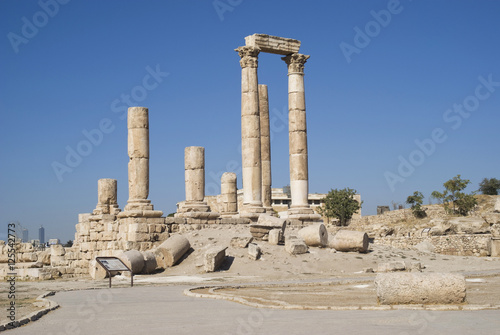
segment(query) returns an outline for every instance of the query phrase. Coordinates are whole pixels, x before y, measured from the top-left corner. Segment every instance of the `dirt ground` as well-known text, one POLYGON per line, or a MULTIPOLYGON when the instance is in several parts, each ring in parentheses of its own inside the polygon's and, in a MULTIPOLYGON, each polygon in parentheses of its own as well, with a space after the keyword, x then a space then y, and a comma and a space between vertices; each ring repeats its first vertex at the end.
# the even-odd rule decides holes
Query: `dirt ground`
MULTIPOLYGON (((263 252, 261 259, 253 260, 248 257, 248 249, 230 247, 231 238, 237 236, 251 236, 247 225, 236 225, 196 230, 183 233, 191 243, 192 250, 175 266, 151 275, 134 275, 134 285, 169 285, 188 284, 193 286, 220 285, 234 285, 267 283, 261 287, 238 289, 230 288, 217 292, 225 294, 236 295, 252 300, 265 301, 269 304, 301 304, 307 307, 337 305, 376 305, 376 299, 373 282, 376 274, 363 272, 367 268, 377 269, 377 264, 392 261, 420 262, 424 268, 422 272, 454 272, 466 274, 467 279, 467 301, 471 304, 491 304, 500 302, 500 258, 464 256, 453 256, 419 252, 415 250, 402 250, 370 243, 369 251, 363 254, 355 252, 342 253, 328 248, 310 248, 308 253, 294 256, 288 254, 282 245, 276 246, 263 241, 257 241, 263 252), (228 246, 226 260, 221 270, 214 273, 205 273, 203 269, 203 256, 205 251, 214 245, 221 246, 228 246), (318 284, 305 286, 301 284, 313 282, 318 284), (282 285, 278 287, 269 286, 271 283, 282 285), (332 281, 336 283, 324 284, 332 281)), ((85 278, 62 279, 39 282, 16 282, 16 302, 18 309, 18 315, 26 315, 37 309, 32 303, 37 296, 48 291, 59 291, 104 288, 108 287, 108 280, 94 281, 89 277, 85 278)), ((3 311, 8 306, 7 293, 7 285, 1 285, 0 290, 0 307, 3 311)), ((123 276, 113 277, 113 286, 130 286, 130 279, 123 276)), ((0 316, 0 324, 8 320, 4 312, 0 316)), ((294 228, 288 228, 293 235, 294 228)))

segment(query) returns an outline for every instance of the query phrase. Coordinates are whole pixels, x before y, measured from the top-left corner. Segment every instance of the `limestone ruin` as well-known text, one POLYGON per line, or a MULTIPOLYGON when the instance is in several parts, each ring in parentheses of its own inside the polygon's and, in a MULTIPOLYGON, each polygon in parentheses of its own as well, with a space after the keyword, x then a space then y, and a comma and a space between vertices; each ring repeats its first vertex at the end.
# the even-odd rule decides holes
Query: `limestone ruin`
MULTIPOLYGON (((484 219, 492 223, 486 228, 481 223, 476 231, 463 231, 455 235, 434 235, 439 225, 426 236, 420 231, 411 231, 397 236, 390 228, 376 229, 378 218, 388 221, 396 211, 373 217, 361 218, 361 214, 353 220, 352 231, 329 227, 329 222, 322 223, 321 216, 315 213, 309 201, 308 151, 304 81, 304 68, 309 56, 299 53, 301 41, 260 34, 245 37, 245 45, 236 49, 240 57, 241 79, 242 203, 238 202, 237 175, 231 172, 224 173, 221 178, 221 194, 216 197, 217 201, 208 201, 205 192, 205 148, 200 146, 188 146, 184 150, 185 178, 185 201, 180 202, 174 217, 164 217, 162 211, 156 210, 149 199, 149 109, 144 107, 130 107, 127 115, 128 141, 128 180, 129 198, 122 212, 117 203, 117 180, 105 178, 97 181, 97 206, 91 213, 79 214, 73 247, 65 248, 60 245, 51 245, 50 250, 40 251, 28 243, 19 244, 17 255, 19 262, 29 264, 19 269, 20 276, 39 279, 48 279, 60 276, 67 277, 89 275, 97 279, 107 275, 94 263, 97 256, 119 256, 137 273, 152 273, 156 270, 172 267, 183 259, 192 248, 188 239, 179 234, 189 230, 234 225, 247 225, 250 236, 236 236, 231 241, 231 247, 247 248, 252 240, 267 241, 260 245, 252 244, 249 253, 250 258, 257 261, 267 245, 280 246, 290 255, 300 255, 309 251, 309 247, 330 248, 342 251, 368 252, 369 238, 381 244, 413 246, 424 242, 439 251, 479 256, 500 256, 500 214, 494 213, 484 219), (258 82, 258 56, 260 52, 282 55, 288 71, 290 194, 291 203, 282 217, 277 217, 272 203, 273 195, 271 169, 271 154, 268 88, 258 82), (289 227, 302 230, 292 234, 289 227), (371 224, 368 228, 360 223, 371 224), (328 239, 329 232, 335 235, 328 239)), ((204 253, 204 268, 206 272, 216 271, 224 262, 227 246, 215 246, 204 253)), ((0 263, 7 264, 5 243, 0 243, 0 263)), ((500 211, 500 198, 493 210, 500 211)), ((7 273, 2 269, 1 277, 7 273)), ((443 232, 451 229, 444 227, 443 232)))

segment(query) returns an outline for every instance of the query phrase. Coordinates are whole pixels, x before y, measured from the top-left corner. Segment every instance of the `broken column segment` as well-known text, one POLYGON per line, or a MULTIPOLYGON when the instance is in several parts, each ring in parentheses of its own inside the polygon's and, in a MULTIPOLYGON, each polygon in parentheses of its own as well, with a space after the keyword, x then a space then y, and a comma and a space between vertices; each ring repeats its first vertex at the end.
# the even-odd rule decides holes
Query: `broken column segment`
POLYGON ((117 203, 117 180, 113 179, 98 179, 98 202, 96 208, 93 212, 94 215, 106 214, 110 214, 114 215, 119 214, 120 210, 117 203))
POLYGON ((180 206, 176 215, 178 217, 188 217, 193 218, 214 219, 220 215, 217 213, 210 212, 210 208, 204 200, 205 194, 205 160, 204 147, 195 146, 185 147, 185 183, 186 201, 180 206))
POLYGON ((128 153, 130 160, 128 164, 129 190, 129 197, 124 212, 120 213, 121 217, 135 216, 138 217, 159 217, 163 215, 163 211, 155 211, 151 201, 147 199, 149 194, 149 128, 148 109, 144 107, 130 107, 128 110, 127 122, 128 128, 128 153))
POLYGON ((220 197, 221 203, 221 217, 232 217, 236 215, 238 211, 237 196, 237 174, 230 172, 225 172, 221 178, 221 193, 220 197))
POLYGON ((310 207, 308 203, 308 164, 307 133, 304 82, 304 65, 310 56, 296 53, 294 53, 282 58, 286 63, 288 67, 289 116, 289 142, 290 174, 291 204, 288 217, 291 219, 297 219, 303 221, 319 221, 321 216, 315 213, 310 207))
POLYGON ((261 143, 259 107, 258 80, 257 72, 259 48, 250 46, 243 46, 235 49, 241 58, 240 63, 242 70, 241 92, 242 92, 241 108, 242 142, 242 165, 243 187, 243 208, 240 208, 240 215, 244 217, 248 217, 256 221, 259 214, 265 211, 262 205, 262 182, 261 159, 261 143))

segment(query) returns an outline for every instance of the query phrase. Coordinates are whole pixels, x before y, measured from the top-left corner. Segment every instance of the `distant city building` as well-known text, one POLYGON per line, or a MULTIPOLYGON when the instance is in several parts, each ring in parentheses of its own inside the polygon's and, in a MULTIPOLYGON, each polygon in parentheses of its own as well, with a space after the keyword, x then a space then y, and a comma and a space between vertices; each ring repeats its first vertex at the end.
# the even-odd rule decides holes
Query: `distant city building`
MULTIPOLYGON (((278 213, 286 214, 291 205, 291 200, 290 187, 286 186, 282 188, 272 188, 271 201, 271 208, 278 213)), ((317 213, 319 207, 321 207, 323 203, 322 199, 326 197, 328 194, 310 193, 308 196, 308 202, 311 208, 317 213)), ((218 212, 221 210, 219 196, 205 196, 204 200, 210 207, 212 211, 218 212)), ((238 208, 243 207, 243 189, 239 189, 237 192, 238 208)), ((353 218, 361 218, 361 208, 358 212, 354 213, 353 218)), ((361 202, 361 196, 355 193, 354 198, 357 202, 361 202)), ((336 221, 332 219, 329 221, 336 221)))
POLYGON ((22 242, 26 243, 27 242, 29 241, 29 233, 27 228, 23 228, 22 231, 22 242))
POLYGON ((43 227, 44 226, 40 226, 39 231, 39 243, 41 244, 45 244, 45 231, 43 227))

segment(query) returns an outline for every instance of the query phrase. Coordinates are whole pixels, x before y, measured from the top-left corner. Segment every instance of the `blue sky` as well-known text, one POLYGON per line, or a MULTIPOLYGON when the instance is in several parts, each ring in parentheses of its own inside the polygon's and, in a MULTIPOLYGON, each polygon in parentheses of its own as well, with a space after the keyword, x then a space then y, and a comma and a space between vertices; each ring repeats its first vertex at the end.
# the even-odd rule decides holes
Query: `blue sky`
MULTIPOLYGON (((128 104, 150 108, 150 198, 158 211, 174 212, 176 203, 184 199, 183 152, 186 145, 206 147, 206 194, 218 194, 221 174, 226 171, 239 172, 238 183, 241 188, 240 117, 240 65, 235 48, 244 44, 244 37, 257 32, 302 40, 301 53, 312 55, 305 67, 309 157, 310 193, 326 193, 332 188, 352 187, 358 191, 364 200, 363 214, 375 214, 377 205, 390 205, 392 201, 401 203, 417 189, 428 197, 433 190, 441 190, 443 182, 458 174, 472 181, 469 191, 476 190, 483 177, 499 177, 500 47, 498 43, 500 1, 263 1, 238 0, 202 1, 33 1, 5 0, 0 2, 0 108, 1 112, 0 221, 5 225, 0 237, 4 239, 8 221, 18 221, 30 229, 30 238, 35 238, 38 226, 45 225, 47 238, 73 239, 78 214, 92 211, 97 202, 97 179, 117 178, 120 209, 127 201, 127 123, 121 117, 128 104), (69 150, 80 150, 82 159, 65 160, 69 150), (52 166, 59 164, 68 168, 58 177, 52 166), (94 144, 85 146, 85 133, 93 135, 94 144), (156 72, 156 81, 149 73, 156 72)), ((272 125, 272 162, 273 188, 289 184, 287 116, 287 66, 277 55, 261 54, 259 58, 259 83, 268 84, 272 125)))

